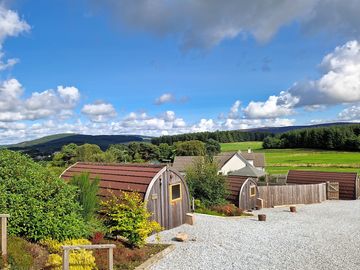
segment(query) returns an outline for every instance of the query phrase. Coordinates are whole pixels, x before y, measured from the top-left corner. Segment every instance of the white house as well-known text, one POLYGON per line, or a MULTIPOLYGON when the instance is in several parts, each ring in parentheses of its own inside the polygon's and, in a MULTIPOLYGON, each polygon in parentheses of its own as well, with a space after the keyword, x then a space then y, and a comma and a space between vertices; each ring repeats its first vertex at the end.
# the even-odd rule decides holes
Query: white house
MULTIPOLYGON (((219 174, 227 175, 231 172, 237 172, 237 175, 241 175, 241 173, 244 173, 244 176, 248 176, 257 177, 260 175, 264 175, 264 168, 265 170, 264 159, 260 159, 260 155, 246 155, 249 159, 248 161, 241 152, 229 152, 214 156, 214 160, 218 163, 219 167, 219 174), (258 168, 253 165, 258 165, 258 168)), ((196 159, 203 157, 195 156, 176 156, 173 164, 173 168, 183 174, 185 174, 186 170, 189 166, 193 165, 196 159)), ((254 153, 248 153, 251 154, 256 154, 254 153)))

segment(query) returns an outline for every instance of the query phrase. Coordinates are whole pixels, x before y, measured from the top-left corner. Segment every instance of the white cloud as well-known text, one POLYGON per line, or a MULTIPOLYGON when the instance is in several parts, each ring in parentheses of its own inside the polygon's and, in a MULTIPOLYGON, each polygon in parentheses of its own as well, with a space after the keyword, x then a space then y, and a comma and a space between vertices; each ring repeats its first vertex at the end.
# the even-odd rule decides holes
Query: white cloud
POLYGON ((22 98, 23 92, 22 85, 15 79, 8 79, 10 80, 3 81, 0 86, 0 121, 8 121, 6 122, 25 120, 33 120, 46 118, 51 116, 64 117, 70 114, 69 111, 73 109, 78 103, 80 96, 79 90, 74 87, 66 87, 60 86, 55 90, 51 89, 40 92, 33 92, 29 98, 25 99, 22 98))
POLYGON ((116 116, 116 111, 112 104, 103 102, 98 102, 94 104, 87 104, 82 108, 81 112, 89 117, 91 121, 96 122, 105 122, 112 118, 116 116))
POLYGON ((15 37, 22 33, 30 31, 30 26, 23 20, 19 16, 17 12, 7 9, 1 4, 0 5, 0 71, 6 70, 6 69, 10 68, 20 61, 14 58, 4 60, 4 54, 1 50, 2 50, 3 44, 6 38, 11 37, 15 37))
POLYGON ((286 91, 282 91, 278 96, 270 96, 266 102, 250 102, 244 110, 245 115, 250 118, 274 118, 293 114, 295 108, 302 107, 306 110, 310 111, 319 110, 324 110, 327 106, 339 104, 354 103, 360 102, 360 43, 357 41, 350 41, 345 44, 334 49, 334 51, 325 56, 320 65, 322 73, 319 79, 296 83, 286 91))
POLYGON ((241 101, 240 100, 236 100, 232 107, 231 106, 230 111, 228 117, 228 118, 233 119, 239 118, 239 109, 241 105, 241 101))
POLYGON ((292 106, 295 102, 280 101, 280 97, 276 96, 270 96, 267 101, 263 102, 257 102, 251 101, 245 109, 244 107, 244 112, 246 117, 252 119, 267 119, 280 117, 289 115, 293 114, 292 106))
POLYGON ((166 93, 160 96, 161 97, 156 98, 155 103, 156 105, 160 105, 171 102, 175 101, 175 96, 174 98, 173 94, 169 93, 166 93))
POLYGON ((338 118, 339 120, 348 121, 356 121, 354 120, 360 121, 360 105, 355 105, 348 107, 343 110, 338 114, 338 118))

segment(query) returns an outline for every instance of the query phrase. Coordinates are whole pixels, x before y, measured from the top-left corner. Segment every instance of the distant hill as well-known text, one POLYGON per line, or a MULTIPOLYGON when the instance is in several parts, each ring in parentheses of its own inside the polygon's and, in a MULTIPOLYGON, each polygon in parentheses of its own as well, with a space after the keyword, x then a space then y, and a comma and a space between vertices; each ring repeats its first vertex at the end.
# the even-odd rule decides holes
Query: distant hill
POLYGON ((70 134, 56 134, 29 141, 22 142, 17 144, 2 146, 3 148, 7 148, 11 150, 21 151, 35 158, 41 159, 47 156, 51 155, 55 152, 60 150, 62 146, 72 143, 79 145, 86 144, 84 143, 94 144, 98 145, 102 150, 106 150, 111 144, 115 144, 128 143, 134 141, 150 141, 151 137, 146 136, 134 135, 92 135, 70 134))

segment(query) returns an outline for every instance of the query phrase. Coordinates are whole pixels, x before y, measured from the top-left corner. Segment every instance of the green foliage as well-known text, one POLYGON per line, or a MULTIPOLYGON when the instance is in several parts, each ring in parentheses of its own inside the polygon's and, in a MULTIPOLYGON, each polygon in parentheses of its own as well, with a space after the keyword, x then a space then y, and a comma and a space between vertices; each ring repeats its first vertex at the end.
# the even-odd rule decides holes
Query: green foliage
POLYGON ((25 240, 18 237, 10 237, 8 240, 8 264, 10 265, 10 269, 31 269, 33 266, 34 262, 33 258, 30 253, 29 255, 30 244, 26 241, 25 240))
POLYGON ((360 151, 360 125, 356 125, 345 125, 315 128, 309 128, 287 132, 273 137, 268 137, 264 139, 263 148, 309 148, 335 150, 343 150, 360 151))
POLYGON ((78 201, 82 207, 82 215, 85 221, 89 221, 93 218, 95 214, 98 209, 99 204, 99 200, 97 194, 99 190, 99 186, 100 178, 95 178, 94 180, 90 180, 88 173, 81 173, 83 174, 73 176, 69 183, 70 184, 76 186, 79 190, 77 198, 78 201))
POLYGON ((135 162, 140 162, 147 161, 156 160, 158 159, 160 154, 158 146, 150 143, 138 142, 133 142, 128 145, 130 155, 134 161, 135 162))
POLYGON ((219 154, 221 151, 221 147, 219 142, 213 139, 210 139, 206 141, 206 146, 205 144, 206 150, 207 155, 212 156, 219 154))
POLYGON ((144 245, 146 239, 151 233, 160 231, 161 227, 157 222, 149 220, 152 214, 147 210, 142 198, 138 193, 132 192, 122 192, 120 198, 114 195, 107 201, 102 202, 103 209, 102 212, 104 214, 105 224, 108 227, 109 233, 115 236, 119 235, 126 238, 131 245, 140 247, 144 245))
POLYGON ((186 180, 191 194, 194 198, 198 199, 207 207, 224 204, 226 203, 226 198, 228 194, 227 190, 224 176, 218 174, 218 166, 215 162, 210 159, 206 157, 200 157, 194 162, 193 166, 189 167, 186 171, 186 180))
POLYGON ((175 143, 176 152, 176 155, 181 156, 201 156, 205 155, 206 152, 205 145, 202 141, 194 140, 190 141, 178 142, 175 143))
POLYGON ((80 237, 88 234, 87 228, 81 214, 82 208, 76 200, 77 191, 76 188, 67 184, 60 179, 55 177, 45 168, 20 153, 6 150, 0 150, 0 212, 10 214, 9 225, 9 234, 20 236, 35 241, 50 237, 61 240, 76 237, 80 237))
MULTIPOLYGON (((40 242, 42 245, 46 246, 51 254, 49 255, 46 266, 54 270, 62 270, 62 254, 63 252, 61 246, 66 245, 91 245, 90 241, 86 239, 78 239, 68 240, 61 242, 54 240, 50 239, 46 239, 40 242)), ((70 252, 69 259, 69 264, 71 265, 70 269, 75 270, 88 270, 97 269, 95 261, 95 257, 93 255, 93 251, 81 249, 82 250, 75 250, 70 252)))
MULTIPOLYGON (((117 145, 112 145, 107 149, 105 153, 109 153, 113 158, 112 162, 131 162, 132 160, 131 156, 130 156, 128 147, 126 145, 120 144, 115 144, 117 145)), ((109 162, 106 158, 106 162, 109 162)))
POLYGON ((90 162, 100 162, 103 160, 102 155, 103 153, 99 146, 94 144, 84 144, 80 146, 78 146, 77 151, 77 161, 90 162))
POLYGON ((171 146, 166 143, 160 143, 159 148, 159 161, 162 162, 172 162, 174 158, 175 154, 175 150, 176 151, 174 146, 171 146))

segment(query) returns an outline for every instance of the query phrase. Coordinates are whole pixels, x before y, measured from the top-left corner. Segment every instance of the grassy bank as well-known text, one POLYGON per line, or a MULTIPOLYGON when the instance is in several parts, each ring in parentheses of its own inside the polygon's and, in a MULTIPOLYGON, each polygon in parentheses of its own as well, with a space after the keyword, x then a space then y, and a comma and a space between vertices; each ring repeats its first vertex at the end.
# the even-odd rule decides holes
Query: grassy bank
POLYGON ((309 149, 262 149, 262 142, 240 142, 238 143, 227 143, 221 144, 222 152, 242 150, 245 151, 250 147, 254 152, 264 152, 265 154, 267 166, 267 172, 271 174, 280 174, 287 173, 289 169, 308 170, 333 171, 340 172, 360 172, 360 153, 356 152, 328 151, 309 149))

